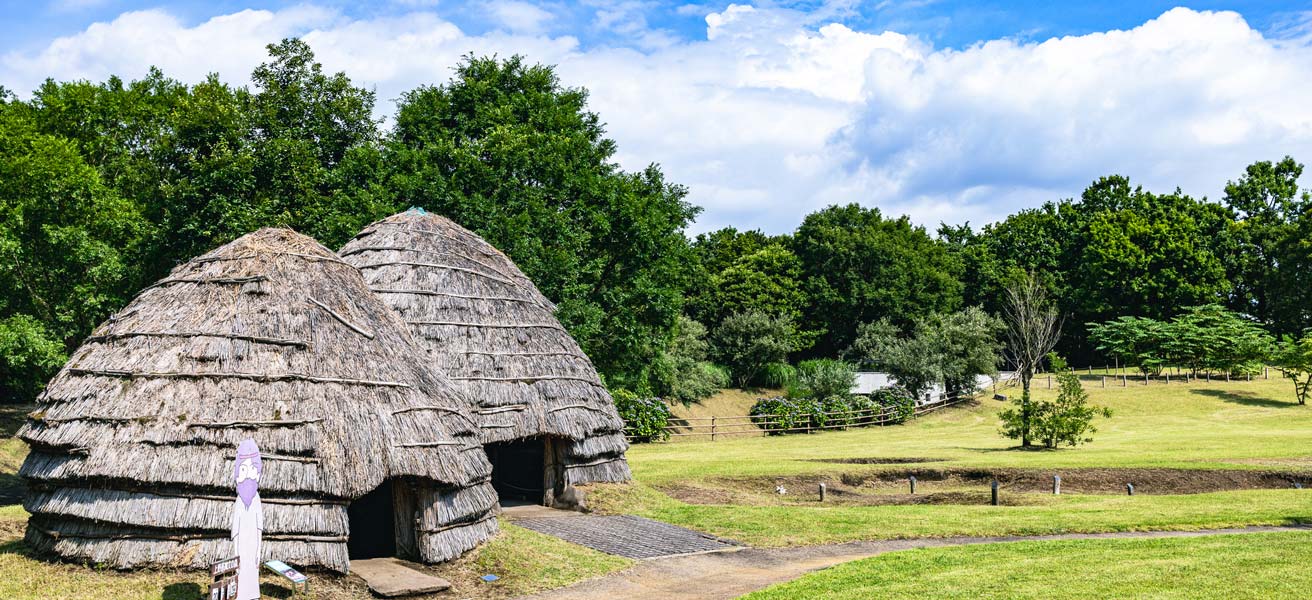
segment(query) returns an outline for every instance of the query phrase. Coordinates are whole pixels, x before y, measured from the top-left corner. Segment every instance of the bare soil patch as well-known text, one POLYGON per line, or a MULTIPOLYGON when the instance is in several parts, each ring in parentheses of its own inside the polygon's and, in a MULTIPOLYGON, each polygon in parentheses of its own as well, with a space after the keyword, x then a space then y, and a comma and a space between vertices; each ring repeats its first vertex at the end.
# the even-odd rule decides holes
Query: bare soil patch
POLYGON ((826 484, 826 503, 839 505, 984 504, 990 502, 990 483, 996 478, 1002 491, 1000 503, 1010 505, 1032 505, 1050 502, 1054 475, 1061 476, 1061 494, 1125 494, 1127 482, 1134 485, 1135 494, 1172 495, 1255 489, 1288 489, 1298 484, 1312 490, 1312 472, 1283 470, 1222 470, 1143 468, 1003 469, 937 468, 914 468, 831 475, 764 476, 719 478, 660 486, 661 490, 677 500, 693 504, 790 505, 819 503, 819 483, 826 484), (915 494, 910 493, 910 480, 913 475, 917 481, 915 494))
POLYGON ((811 459, 812 462, 817 462, 841 464, 869 464, 882 465, 911 464, 943 462, 948 459, 938 458, 912 457, 863 457, 861 458, 842 458, 820 459, 811 459))

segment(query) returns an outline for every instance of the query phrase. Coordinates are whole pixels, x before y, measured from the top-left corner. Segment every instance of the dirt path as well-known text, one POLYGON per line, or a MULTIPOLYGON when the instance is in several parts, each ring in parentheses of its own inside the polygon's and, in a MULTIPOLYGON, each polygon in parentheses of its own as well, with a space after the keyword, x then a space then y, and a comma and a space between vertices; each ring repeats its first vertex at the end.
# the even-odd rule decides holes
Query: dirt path
POLYGON ((621 572, 558 589, 526 597, 525 600, 576 600, 624 598, 630 600, 726 600, 779 583, 790 581, 807 573, 846 562, 890 552, 910 549, 1022 541, 1188 537, 1223 534, 1239 534, 1286 531, 1309 531, 1308 527, 1250 527, 1197 531, 1124 532, 1117 533, 1032 536, 974 537, 857 542, 796 548, 752 549, 649 560, 621 572))

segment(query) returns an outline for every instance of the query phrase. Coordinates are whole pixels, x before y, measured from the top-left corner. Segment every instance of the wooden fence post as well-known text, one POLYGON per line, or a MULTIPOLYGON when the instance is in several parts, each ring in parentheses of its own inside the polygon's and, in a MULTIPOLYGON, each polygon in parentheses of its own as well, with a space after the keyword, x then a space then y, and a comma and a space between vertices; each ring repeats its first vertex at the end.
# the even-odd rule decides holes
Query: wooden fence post
POLYGON ((716 416, 712 414, 711 421, 711 441, 716 441, 716 416))
POLYGON ((1102 386, 1100 387, 1105 388, 1106 388, 1106 376, 1102 376, 1101 380, 1102 386))
POLYGON ((1052 388, 1052 376, 1048 374, 1047 379, 1047 388, 1050 389, 1052 388))

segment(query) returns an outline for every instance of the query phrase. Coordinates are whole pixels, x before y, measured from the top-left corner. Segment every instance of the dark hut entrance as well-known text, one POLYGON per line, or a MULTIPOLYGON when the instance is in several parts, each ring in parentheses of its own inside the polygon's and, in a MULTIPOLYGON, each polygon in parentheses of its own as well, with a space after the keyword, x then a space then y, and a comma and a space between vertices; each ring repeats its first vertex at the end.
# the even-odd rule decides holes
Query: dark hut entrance
POLYGON ((539 504, 544 502, 546 454, 545 449, 545 438, 531 438, 487 444, 483 447, 492 465, 492 484, 503 504, 509 501, 539 504))
POLYGON ((415 495, 413 486, 402 480, 386 480, 375 489, 350 504, 347 509, 349 523, 348 554, 351 560, 388 557, 415 559, 418 555, 415 533, 415 495))

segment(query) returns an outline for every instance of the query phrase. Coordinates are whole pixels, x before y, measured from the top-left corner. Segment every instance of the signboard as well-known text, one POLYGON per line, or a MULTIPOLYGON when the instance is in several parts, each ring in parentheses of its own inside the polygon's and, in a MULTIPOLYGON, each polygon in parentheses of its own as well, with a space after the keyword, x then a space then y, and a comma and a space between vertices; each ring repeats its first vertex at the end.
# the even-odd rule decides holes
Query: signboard
POLYGON ((239 560, 236 556, 213 563, 211 567, 211 579, 208 596, 208 600, 234 600, 237 596, 237 573, 239 565, 239 560))
POLYGON ((272 560, 264 563, 265 567, 279 574, 294 584, 301 584, 307 582, 307 576, 291 567, 282 561, 272 560))

